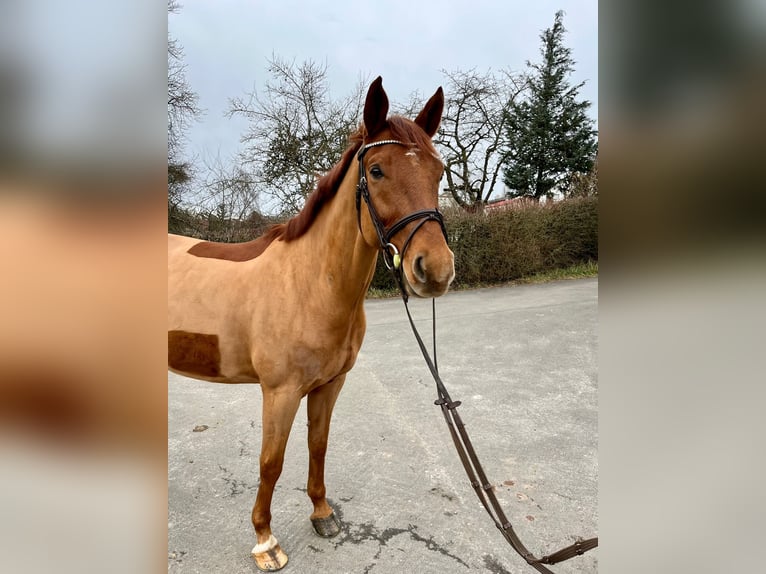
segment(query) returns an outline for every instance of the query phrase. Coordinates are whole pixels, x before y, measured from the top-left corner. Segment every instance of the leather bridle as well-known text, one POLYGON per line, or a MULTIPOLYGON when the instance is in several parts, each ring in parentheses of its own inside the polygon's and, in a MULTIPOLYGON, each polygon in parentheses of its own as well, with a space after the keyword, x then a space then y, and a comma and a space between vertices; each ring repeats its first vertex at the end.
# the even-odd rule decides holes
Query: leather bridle
POLYGON ((356 191, 356 205, 359 229, 361 234, 361 200, 363 199, 368 208, 370 218, 375 229, 385 265, 394 275, 404 297, 408 297, 403 281, 401 265, 407 249, 416 232, 428 221, 434 221, 438 222, 445 239, 448 239, 442 213, 437 209, 424 209, 413 212, 403 217, 386 229, 374 206, 370 196, 364 166, 364 156, 369 149, 374 147, 391 144, 407 146, 404 142, 389 139, 373 142, 362 146, 357 155, 359 174, 359 179, 356 191), (393 242, 393 237, 409 224, 418 221, 405 240, 400 252, 393 242))
POLYGON ((542 574, 554 574, 546 565, 556 564, 580 555, 598 546, 598 538, 579 539, 573 544, 553 553, 539 558, 529 551, 517 535, 511 523, 506 516, 496 497, 493 484, 489 481, 476 453, 457 409, 461 402, 452 400, 439 374, 436 358, 436 329, 435 298, 433 309, 433 329, 434 345, 432 359, 416 327, 408 306, 408 294, 404 284, 401 268, 402 259, 413 236, 425 223, 432 220, 438 222, 446 240, 447 236, 442 214, 436 209, 425 209, 417 211, 403 217, 388 228, 384 226, 374 207, 370 197, 364 170, 363 159, 367 150, 373 147, 390 144, 408 145, 397 140, 382 140, 362 146, 357 155, 359 167, 359 181, 356 192, 356 203, 359 229, 361 234, 361 198, 367 204, 372 222, 376 232, 385 263, 398 284, 409 322, 427 366, 435 381, 438 395, 435 405, 440 407, 459 457, 472 487, 483 506, 505 539, 530 566, 542 574), (400 253, 392 241, 393 237, 406 226, 413 221, 419 221, 405 240, 400 253))

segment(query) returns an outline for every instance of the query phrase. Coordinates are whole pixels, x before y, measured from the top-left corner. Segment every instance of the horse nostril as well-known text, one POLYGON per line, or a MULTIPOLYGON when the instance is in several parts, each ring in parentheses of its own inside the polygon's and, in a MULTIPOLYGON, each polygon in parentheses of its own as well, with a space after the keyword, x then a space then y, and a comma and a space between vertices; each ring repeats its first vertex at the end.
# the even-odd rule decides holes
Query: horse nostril
POLYGON ((413 270, 415 277, 422 283, 426 283, 427 279, 426 273, 424 265, 424 256, 420 255, 414 258, 413 265, 413 270))

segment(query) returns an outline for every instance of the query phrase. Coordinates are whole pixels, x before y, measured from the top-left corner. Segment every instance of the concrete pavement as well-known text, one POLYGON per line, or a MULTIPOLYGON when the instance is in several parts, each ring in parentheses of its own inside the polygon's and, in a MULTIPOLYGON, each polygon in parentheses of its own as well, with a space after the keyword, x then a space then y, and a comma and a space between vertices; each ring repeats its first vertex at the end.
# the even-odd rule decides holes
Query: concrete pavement
MULTIPOLYGON (((290 559, 284 573, 519 573, 534 572, 502 538, 469 486, 439 408, 433 405, 435 387, 411 333, 400 299, 367 301, 368 333, 334 411, 326 467, 327 494, 344 525, 340 536, 326 541, 314 535, 309 519, 311 504, 305 492, 308 463, 305 403, 296 417, 272 508, 272 528, 290 559)), ((544 284, 493 288, 451 293, 437 300, 439 370, 453 399, 463 401, 459 411, 500 502, 523 542, 538 556, 570 544, 579 536, 597 536, 598 425, 597 420, 597 278, 544 284)), ((258 571, 249 553, 256 540, 249 519, 258 484, 261 396, 258 385, 217 385, 168 374, 168 571, 175 573, 252 573, 258 571)), ((598 549, 551 568, 558 573, 597 572, 598 549)), ((425 340, 430 339, 430 301, 412 300, 411 307, 425 340)))

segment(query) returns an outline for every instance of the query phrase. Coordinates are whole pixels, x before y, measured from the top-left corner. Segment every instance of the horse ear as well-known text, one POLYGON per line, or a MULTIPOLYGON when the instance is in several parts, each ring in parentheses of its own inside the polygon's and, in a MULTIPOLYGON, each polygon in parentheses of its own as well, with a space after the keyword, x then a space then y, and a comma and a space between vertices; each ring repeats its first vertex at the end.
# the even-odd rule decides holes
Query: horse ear
POLYGON ((431 138, 435 135, 439 127, 443 110, 444 100, 442 87, 439 87, 435 93, 428 101, 415 120, 415 124, 419 125, 431 138))
POLYGON ((382 77, 378 76, 376 80, 371 84, 366 98, 364 110, 364 124, 367 131, 368 137, 373 137, 385 127, 389 104, 387 96, 382 86, 382 77))

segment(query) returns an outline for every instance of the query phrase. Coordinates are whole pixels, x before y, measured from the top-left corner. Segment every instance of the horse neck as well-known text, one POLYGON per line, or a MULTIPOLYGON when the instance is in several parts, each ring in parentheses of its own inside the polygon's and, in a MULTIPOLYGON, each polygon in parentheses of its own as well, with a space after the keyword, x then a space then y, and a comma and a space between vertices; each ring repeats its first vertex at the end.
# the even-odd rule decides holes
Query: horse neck
POLYGON ((377 257, 377 250, 366 243, 359 231, 355 198, 357 170, 353 162, 345 175, 334 197, 323 208, 312 226, 307 233, 309 241, 306 243, 313 252, 309 257, 313 257, 318 264, 317 275, 313 279, 317 284, 328 288, 328 295, 335 300, 335 304, 354 307, 362 305, 373 276, 377 257))

